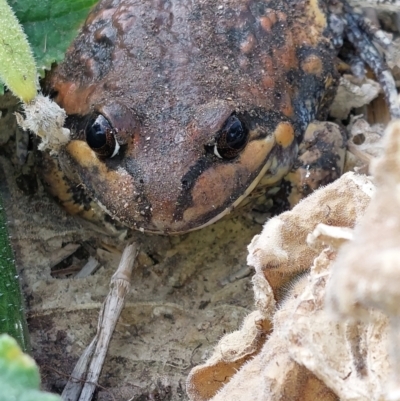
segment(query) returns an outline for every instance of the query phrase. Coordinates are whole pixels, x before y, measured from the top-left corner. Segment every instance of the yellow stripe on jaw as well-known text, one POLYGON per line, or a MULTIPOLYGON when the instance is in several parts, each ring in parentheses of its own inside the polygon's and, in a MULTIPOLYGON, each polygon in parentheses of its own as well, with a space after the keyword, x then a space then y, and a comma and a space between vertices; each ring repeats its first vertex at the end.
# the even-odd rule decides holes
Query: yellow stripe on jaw
POLYGON ((276 139, 277 143, 284 148, 286 148, 292 144, 294 139, 294 130, 292 125, 288 122, 281 122, 283 123, 279 123, 275 130, 274 134, 276 139))
POLYGON ((321 30, 325 28, 327 24, 326 18, 324 13, 319 7, 318 0, 310 0, 310 5, 308 9, 308 12, 311 18, 314 19, 315 23, 321 30))

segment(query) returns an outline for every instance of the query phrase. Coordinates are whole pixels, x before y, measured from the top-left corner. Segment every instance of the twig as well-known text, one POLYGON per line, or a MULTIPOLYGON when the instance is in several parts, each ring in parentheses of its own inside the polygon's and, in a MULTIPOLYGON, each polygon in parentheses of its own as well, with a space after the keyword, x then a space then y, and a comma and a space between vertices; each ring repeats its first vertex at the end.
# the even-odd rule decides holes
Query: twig
POLYGON ((350 153, 351 153, 359 159, 364 163, 366 164, 367 168, 367 170, 365 174, 368 174, 369 171, 369 167, 374 158, 373 156, 361 150, 354 144, 349 141, 347 145, 347 147, 350 153))
POLYGON ((111 279, 110 287, 110 291, 101 309, 99 316, 97 333, 89 346, 81 356, 71 375, 74 378, 69 380, 62 394, 63 401, 91 401, 106 355, 111 338, 117 322, 124 305, 125 299, 129 292, 131 287, 130 282, 134 262, 138 252, 138 246, 134 243, 125 247, 118 269, 111 279), (82 380, 85 380, 85 385, 82 384, 82 380))
POLYGON ((91 256, 90 256, 87 262, 77 274, 75 275, 74 279, 87 277, 92 274, 97 270, 100 265, 100 264, 96 259, 91 256))
MULTIPOLYGON (((49 371, 52 371, 62 377, 65 377, 73 380, 76 382, 81 381, 76 378, 67 374, 52 367, 48 365, 43 365, 43 368, 49 371)), ((97 382, 96 387, 97 387, 105 392, 106 392, 109 394, 113 401, 117 401, 116 400, 113 394, 109 389, 105 387, 100 385, 97 382)), ((43 375, 42 373, 42 377, 43 379, 43 375)), ((80 380, 83 381, 85 380, 80 380)))
POLYGON ((50 268, 52 268, 70 256, 74 253, 79 249, 81 245, 77 244, 70 243, 65 246, 65 247, 61 248, 56 251, 51 255, 50 256, 50 260, 49 265, 50 263, 50 268))

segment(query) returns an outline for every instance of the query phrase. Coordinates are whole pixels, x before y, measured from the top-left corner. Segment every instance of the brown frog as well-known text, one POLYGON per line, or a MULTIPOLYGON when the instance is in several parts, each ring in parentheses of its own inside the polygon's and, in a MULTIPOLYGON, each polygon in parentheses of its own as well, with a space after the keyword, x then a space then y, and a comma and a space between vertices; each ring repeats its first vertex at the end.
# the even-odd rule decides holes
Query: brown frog
POLYGON ((55 99, 68 113, 67 126, 74 136, 55 161, 49 163, 45 174, 53 192, 70 211, 92 213, 92 204, 81 197, 82 188, 113 218, 132 228, 156 233, 183 233, 211 224, 232 210, 262 181, 263 185, 271 185, 282 179, 294 165, 306 128, 312 120, 325 118, 339 79, 335 59, 344 38, 364 53, 360 55, 380 74, 387 69, 370 41, 371 32, 363 33, 361 20, 343 0, 191 0, 101 0, 89 15, 81 32, 68 51, 64 62, 53 72, 48 81, 55 99))

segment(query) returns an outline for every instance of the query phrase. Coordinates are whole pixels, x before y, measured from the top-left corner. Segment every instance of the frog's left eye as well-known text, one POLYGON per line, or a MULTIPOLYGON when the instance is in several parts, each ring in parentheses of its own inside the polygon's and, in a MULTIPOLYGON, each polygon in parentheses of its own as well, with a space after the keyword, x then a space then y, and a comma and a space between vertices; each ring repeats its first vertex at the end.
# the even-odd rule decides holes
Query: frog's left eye
POLYGON ((216 139, 216 143, 214 146, 214 154, 218 157, 224 159, 232 159, 236 157, 243 150, 247 144, 249 136, 249 132, 247 128, 243 122, 234 114, 227 119, 222 128, 218 133, 216 139))
POLYGON ((115 131, 107 119, 102 115, 100 114, 95 118, 90 119, 85 129, 86 141, 89 146, 98 156, 103 157, 107 157, 112 158, 119 152, 120 146, 116 140, 115 131))

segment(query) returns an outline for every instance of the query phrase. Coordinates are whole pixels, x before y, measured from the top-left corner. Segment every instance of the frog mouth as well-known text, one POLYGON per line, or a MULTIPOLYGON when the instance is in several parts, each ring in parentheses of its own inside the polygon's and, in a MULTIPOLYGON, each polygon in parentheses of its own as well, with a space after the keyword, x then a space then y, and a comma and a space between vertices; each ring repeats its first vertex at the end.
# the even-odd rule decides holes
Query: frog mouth
MULTIPOLYGON (((244 199, 248 197, 261 182, 263 186, 268 187, 273 185, 280 181, 289 171, 294 155, 297 151, 297 144, 293 143, 292 147, 283 152, 281 147, 272 147, 266 161, 255 177, 246 188, 234 201, 227 202, 226 206, 217 214, 211 212, 208 214, 202 216, 204 223, 196 225, 184 231, 179 232, 179 231, 173 233, 180 234, 197 230, 208 226, 216 222, 233 211, 240 206, 244 199)), ((275 143, 272 139, 270 143, 275 143)), ((198 223, 199 219, 195 222, 198 223)))
MULTIPOLYGON (((254 190, 270 168, 273 160, 269 160, 261 170, 256 178, 255 178, 242 195, 237 198, 233 203, 228 206, 221 212, 208 219, 205 223, 189 228, 181 230, 173 231, 167 228, 161 230, 145 227, 132 227, 144 232, 165 235, 178 235, 199 230, 213 224, 221 219, 235 210, 250 193, 254 190)), ((120 217, 110 210, 96 197, 95 201, 103 211, 121 223, 126 225, 126 219, 120 217)), ((152 217, 150 213, 148 223, 151 223, 152 217)))
MULTIPOLYGON (((223 211, 211 218, 205 223, 203 224, 187 230, 186 232, 189 232, 198 230, 208 226, 216 222, 225 216, 229 214, 239 206, 242 202, 257 186, 261 180, 266 174, 272 163, 272 160, 269 160, 263 167, 258 175, 247 188, 244 193, 235 200, 230 206, 226 207, 223 211)), ((184 232, 178 232, 175 234, 181 234, 184 232)))

